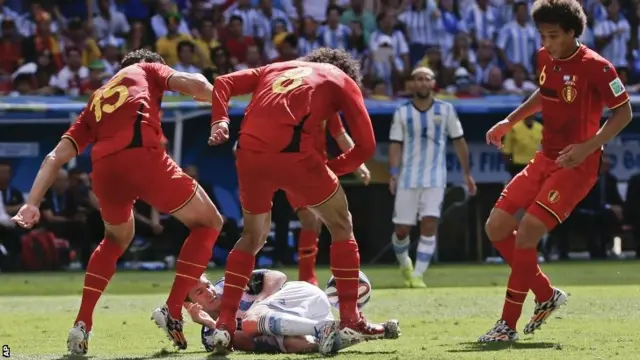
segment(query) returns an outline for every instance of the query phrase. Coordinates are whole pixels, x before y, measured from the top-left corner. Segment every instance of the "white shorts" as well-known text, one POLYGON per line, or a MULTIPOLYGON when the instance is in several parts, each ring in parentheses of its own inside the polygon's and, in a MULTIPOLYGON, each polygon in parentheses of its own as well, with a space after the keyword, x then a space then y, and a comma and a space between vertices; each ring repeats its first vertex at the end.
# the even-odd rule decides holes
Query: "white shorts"
POLYGON ((445 188, 439 187, 430 187, 428 188, 399 188, 396 190, 394 210, 393 223, 403 225, 415 225, 418 219, 425 217, 431 217, 440 218, 442 203, 444 198, 445 188))
POLYGON ((331 312, 331 306, 325 292, 317 287, 306 282, 295 281, 288 282, 278 291, 254 306, 250 311, 256 311, 260 312, 266 310, 265 307, 271 310, 290 314, 316 321, 333 320, 334 318, 331 312))

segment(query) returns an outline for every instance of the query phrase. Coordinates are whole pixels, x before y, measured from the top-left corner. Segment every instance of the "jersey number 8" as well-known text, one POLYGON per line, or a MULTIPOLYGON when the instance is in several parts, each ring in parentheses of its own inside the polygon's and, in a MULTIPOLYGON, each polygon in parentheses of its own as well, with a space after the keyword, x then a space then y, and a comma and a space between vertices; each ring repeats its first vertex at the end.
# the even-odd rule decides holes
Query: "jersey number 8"
POLYGON ((309 67, 300 67, 288 70, 278 77, 273 84, 272 89, 273 93, 286 93, 298 87, 302 84, 304 78, 310 75, 313 71, 313 69, 309 67))
POLYGON ((125 73, 120 73, 109 81, 104 87, 96 91, 90 105, 90 110, 94 112, 96 122, 100 122, 102 118, 103 112, 109 114, 113 112, 123 104, 129 95, 127 87, 123 85, 118 85, 126 75, 125 73), (119 96, 114 104, 102 104, 102 100, 110 98, 115 95, 119 96))

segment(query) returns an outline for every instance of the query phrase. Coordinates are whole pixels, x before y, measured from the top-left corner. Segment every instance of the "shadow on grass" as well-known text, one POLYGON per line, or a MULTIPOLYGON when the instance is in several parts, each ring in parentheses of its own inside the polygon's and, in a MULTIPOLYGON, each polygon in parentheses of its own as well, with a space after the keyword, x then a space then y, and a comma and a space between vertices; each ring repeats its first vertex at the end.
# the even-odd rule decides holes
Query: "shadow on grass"
POLYGON ((467 353, 472 352, 495 351, 509 350, 528 349, 557 349, 561 351, 562 347, 559 343, 543 342, 518 342, 496 343, 463 342, 458 344, 463 348, 459 349, 453 349, 446 351, 450 353, 467 353))

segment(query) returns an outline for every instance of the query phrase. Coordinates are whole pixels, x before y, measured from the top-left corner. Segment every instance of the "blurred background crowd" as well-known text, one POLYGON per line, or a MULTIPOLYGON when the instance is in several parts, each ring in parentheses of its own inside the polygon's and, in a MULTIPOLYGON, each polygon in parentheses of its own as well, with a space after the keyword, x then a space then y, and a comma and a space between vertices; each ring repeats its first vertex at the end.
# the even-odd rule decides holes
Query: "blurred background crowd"
MULTIPOLYGON (((170 66, 183 71, 201 72, 211 79, 236 70, 260 66, 271 62, 291 60, 321 46, 346 49, 361 61, 367 95, 378 100, 406 95, 409 71, 417 64, 430 66, 437 74, 437 89, 442 96, 473 97, 489 94, 526 94, 535 89, 535 52, 540 46, 539 36, 530 18, 531 1, 505 0, 71 0, 0 0, 0 93, 10 96, 64 94, 72 96, 90 94, 118 69, 119 60, 126 52, 140 48, 153 49, 162 55, 170 66)), ((613 61, 631 92, 639 90, 640 61, 637 37, 639 2, 635 0, 586 0, 584 5, 589 17, 589 27, 579 39, 613 61)))

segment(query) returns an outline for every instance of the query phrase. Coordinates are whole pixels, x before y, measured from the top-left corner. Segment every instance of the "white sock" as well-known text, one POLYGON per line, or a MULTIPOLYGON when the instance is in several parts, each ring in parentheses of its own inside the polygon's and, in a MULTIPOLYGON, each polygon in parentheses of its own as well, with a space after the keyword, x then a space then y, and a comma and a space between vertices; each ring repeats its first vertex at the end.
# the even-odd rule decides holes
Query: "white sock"
POLYGON ((432 257, 435 251, 436 245, 436 240, 435 236, 421 236, 417 249, 416 259, 414 272, 414 276, 422 277, 425 272, 429 266, 432 257))
POLYGON ((399 239, 394 231, 392 238, 392 242, 395 254, 399 264, 401 268, 409 268, 413 265, 411 259, 409 256, 410 238, 411 237, 407 236, 403 239, 399 239))
POLYGON ((316 326, 318 322, 301 317, 285 313, 273 311, 269 311, 261 316, 258 322, 258 330, 261 334, 279 336, 295 336, 316 335, 316 326))

